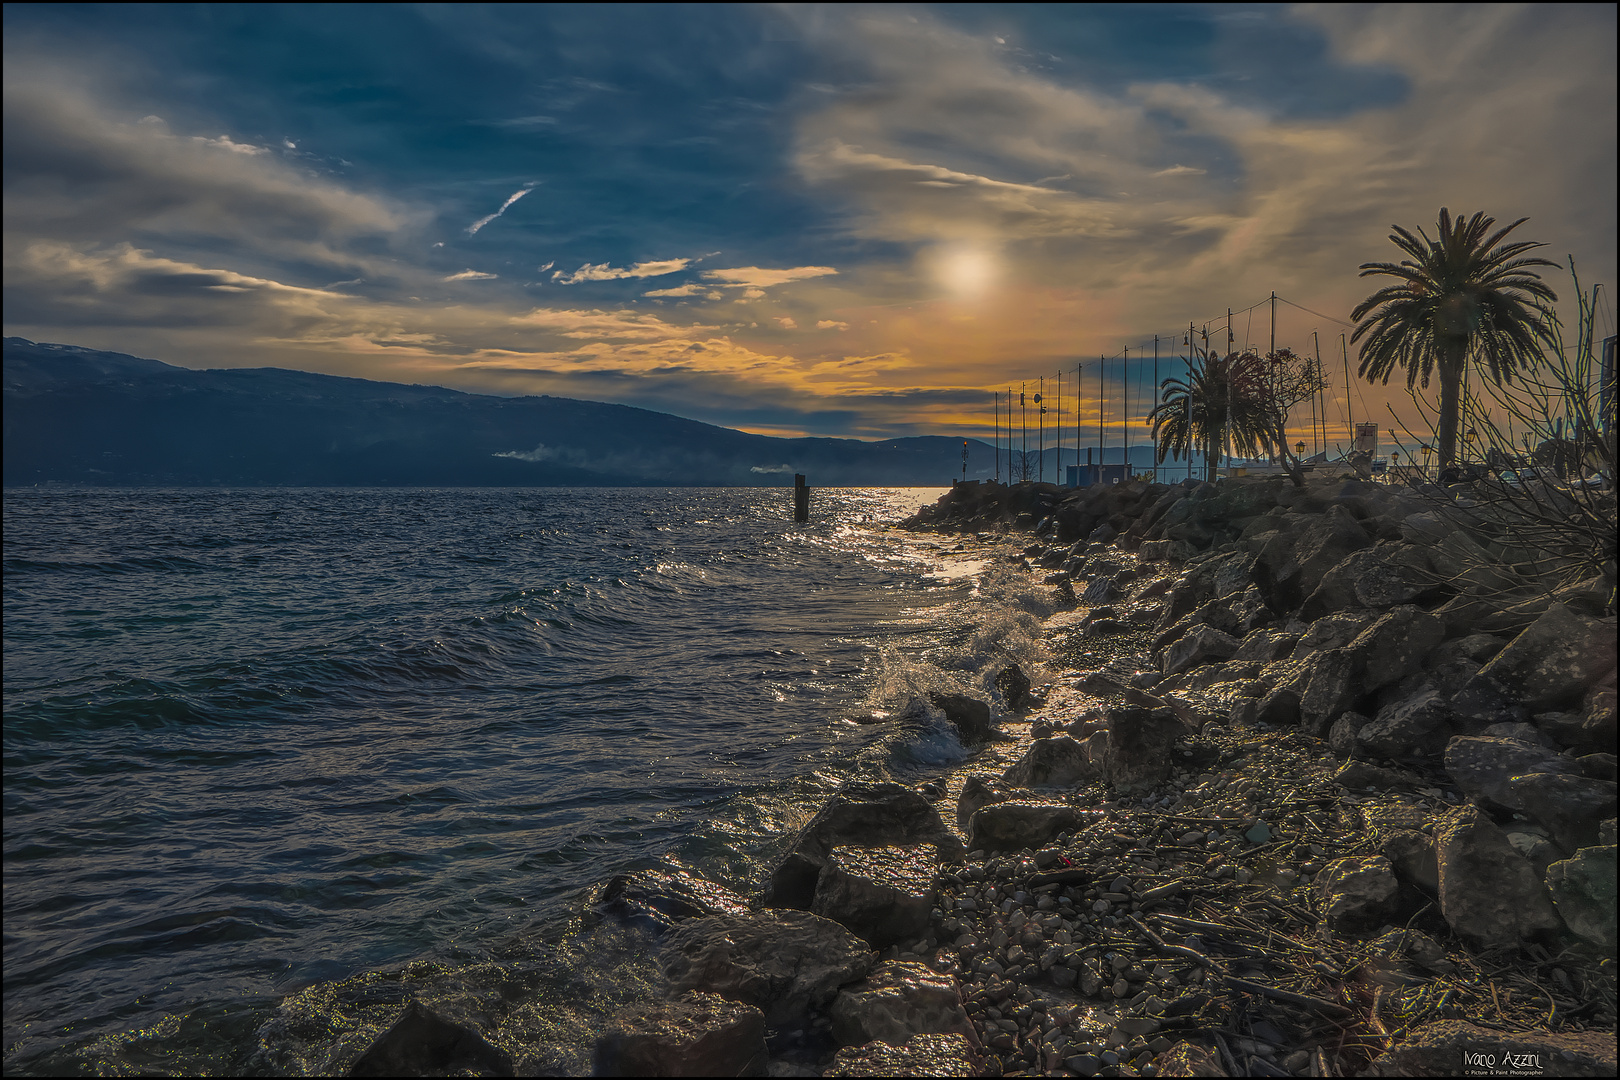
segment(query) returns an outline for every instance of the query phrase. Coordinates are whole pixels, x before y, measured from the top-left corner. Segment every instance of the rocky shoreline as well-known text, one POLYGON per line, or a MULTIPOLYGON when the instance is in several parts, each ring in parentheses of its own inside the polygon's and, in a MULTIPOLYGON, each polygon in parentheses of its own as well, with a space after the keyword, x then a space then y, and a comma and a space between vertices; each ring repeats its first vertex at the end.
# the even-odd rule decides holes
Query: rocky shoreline
MULTIPOLYGON (((1009 531, 1033 534, 1018 560, 1068 604, 1046 624, 1065 670, 1041 688, 1009 666, 989 701, 970 691, 913 703, 979 750, 948 780, 913 789, 896 783, 848 783, 799 831, 755 898, 685 874, 646 872, 612 879, 594 899, 589 918, 636 935, 635 959, 658 994, 609 1016, 594 1040, 597 1075, 828 1075, 1274 1076, 1457 1075, 1472 1060, 1557 1075, 1615 1075, 1615 627, 1612 580, 1600 576, 1542 597, 1503 596, 1479 570, 1485 545, 1431 493, 1337 479, 1297 489, 1278 480, 1060 490, 1047 485, 962 485, 906 525, 1005 544, 1009 531)), ((468 1010, 414 992, 377 1037, 343 1055, 351 1075, 547 1072, 530 1049, 547 1034, 513 994, 468 1010)))

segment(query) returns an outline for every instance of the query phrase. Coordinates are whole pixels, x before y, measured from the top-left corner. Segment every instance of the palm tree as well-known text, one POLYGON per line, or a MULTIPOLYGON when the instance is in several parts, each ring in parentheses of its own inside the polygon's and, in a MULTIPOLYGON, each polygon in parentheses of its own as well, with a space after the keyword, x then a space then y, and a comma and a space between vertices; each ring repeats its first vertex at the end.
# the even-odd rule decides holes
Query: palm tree
POLYGON ((1386 385, 1396 366, 1405 368, 1409 390, 1419 378, 1425 389, 1437 367, 1440 380, 1440 470, 1455 465, 1462 376, 1469 358, 1484 366, 1498 384, 1520 367, 1534 367, 1541 359, 1541 343, 1551 343, 1551 327, 1542 304, 1558 299, 1530 267, 1559 265, 1545 259, 1518 256, 1543 244, 1525 241, 1500 245, 1525 217, 1487 237, 1496 220, 1477 213, 1466 222, 1442 207, 1438 220, 1438 239, 1431 240, 1420 228, 1418 237, 1396 225, 1390 239, 1412 258, 1396 263, 1363 263, 1361 277, 1380 274, 1401 278, 1365 299, 1351 314, 1358 323, 1350 341, 1368 340, 1361 348, 1358 374, 1371 381, 1381 378, 1386 385))
POLYGON ((1223 357, 1191 342, 1192 352, 1185 378, 1171 377, 1162 380, 1160 402, 1149 414, 1160 464, 1168 453, 1178 459, 1185 453, 1190 459, 1195 448, 1205 456, 1205 479, 1214 480, 1218 456, 1240 450, 1251 452, 1268 444, 1259 397, 1244 388, 1256 384, 1249 370, 1255 354, 1235 352, 1223 357))

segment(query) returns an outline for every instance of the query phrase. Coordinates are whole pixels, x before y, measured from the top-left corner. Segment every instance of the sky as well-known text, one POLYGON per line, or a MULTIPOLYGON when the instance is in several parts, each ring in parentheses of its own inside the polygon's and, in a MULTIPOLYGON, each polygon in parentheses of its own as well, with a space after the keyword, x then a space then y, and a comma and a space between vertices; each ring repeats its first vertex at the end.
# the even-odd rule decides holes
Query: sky
MULTIPOLYGON (((1398 259, 1390 226, 1433 228, 1439 209, 1527 222, 1514 233, 1608 289, 1616 279, 1616 9, 1614 5, 423 5, 8 5, 4 9, 5 334, 139 354, 194 368, 272 366, 497 394, 545 394, 630 404, 764 434, 879 438, 923 434, 991 436, 993 392, 1063 388, 1063 423, 1141 421, 1156 334, 1165 376, 1190 323, 1219 339, 1231 308, 1234 344, 1269 347, 1274 291, 1277 345, 1320 352, 1339 376, 1328 419, 1409 411, 1400 382, 1345 391, 1339 334, 1378 280, 1357 278, 1360 263, 1398 259)), ((1573 323, 1568 273, 1545 272, 1573 323)))

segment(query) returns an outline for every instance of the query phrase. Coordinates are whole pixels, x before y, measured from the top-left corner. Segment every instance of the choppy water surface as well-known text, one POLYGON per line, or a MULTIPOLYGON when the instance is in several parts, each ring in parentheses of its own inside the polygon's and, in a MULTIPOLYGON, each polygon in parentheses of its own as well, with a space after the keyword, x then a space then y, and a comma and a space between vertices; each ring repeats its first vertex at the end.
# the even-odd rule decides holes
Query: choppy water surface
POLYGON ((595 882, 626 869, 682 864, 745 891, 755 887, 772 844, 843 779, 859 774, 919 779, 961 755, 945 732, 848 723, 850 714, 898 703, 921 684, 976 680, 1003 655, 1029 655, 1032 616, 997 590, 1017 587, 949 543, 883 527, 938 495, 925 489, 817 491, 814 523, 793 525, 785 490, 11 490, 5 493, 4 678, 5 1064, 8 1072, 245 1069, 253 1029, 281 997, 309 984, 423 957, 478 957, 503 937, 560 926, 595 882))

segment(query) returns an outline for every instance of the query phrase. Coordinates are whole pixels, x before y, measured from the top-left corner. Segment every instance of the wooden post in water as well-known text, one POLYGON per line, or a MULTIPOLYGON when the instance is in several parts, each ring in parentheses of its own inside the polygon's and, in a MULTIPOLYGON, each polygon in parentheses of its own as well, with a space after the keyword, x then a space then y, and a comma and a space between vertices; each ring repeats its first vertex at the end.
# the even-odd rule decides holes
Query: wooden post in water
POLYGON ((798 523, 808 522, 809 516, 809 499, 810 489, 806 482, 805 474, 795 474, 794 499, 794 521, 798 523))

